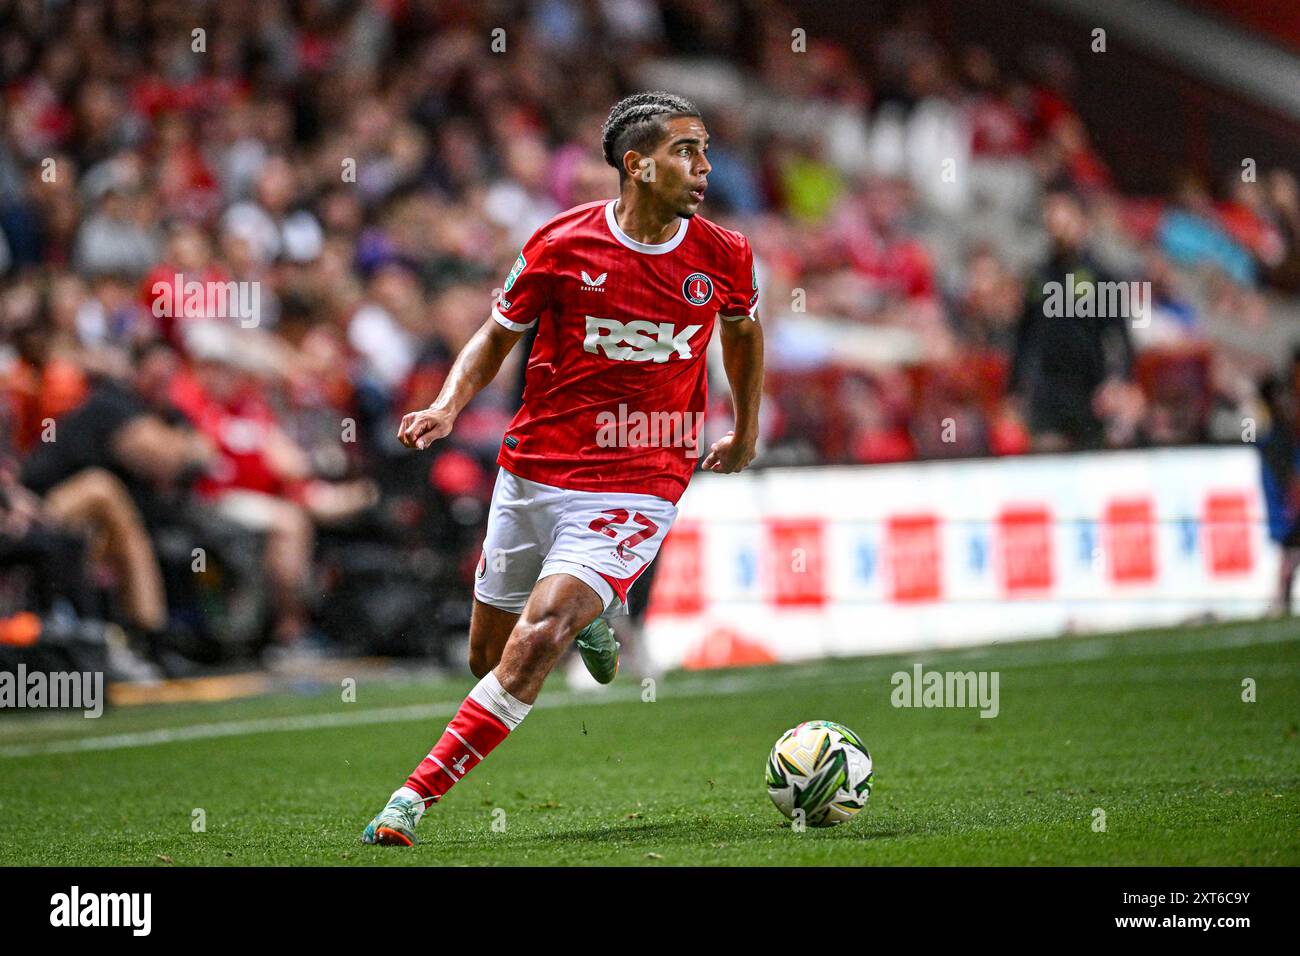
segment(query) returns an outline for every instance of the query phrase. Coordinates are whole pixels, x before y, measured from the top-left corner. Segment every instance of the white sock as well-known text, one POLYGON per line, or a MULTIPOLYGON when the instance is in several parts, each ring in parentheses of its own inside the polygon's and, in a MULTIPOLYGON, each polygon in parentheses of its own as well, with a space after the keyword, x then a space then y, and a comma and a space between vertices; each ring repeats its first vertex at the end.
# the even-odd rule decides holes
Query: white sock
POLYGON ((394 799, 401 798, 413 801, 415 805, 415 814, 417 826, 428 806, 428 802, 417 792, 413 789, 404 785, 394 792, 390 798, 390 802, 394 799))
POLYGON ((490 671, 471 691, 468 696, 482 706, 499 719, 512 731, 520 724, 530 711, 533 705, 523 703, 506 691, 497 678, 494 671, 490 671))

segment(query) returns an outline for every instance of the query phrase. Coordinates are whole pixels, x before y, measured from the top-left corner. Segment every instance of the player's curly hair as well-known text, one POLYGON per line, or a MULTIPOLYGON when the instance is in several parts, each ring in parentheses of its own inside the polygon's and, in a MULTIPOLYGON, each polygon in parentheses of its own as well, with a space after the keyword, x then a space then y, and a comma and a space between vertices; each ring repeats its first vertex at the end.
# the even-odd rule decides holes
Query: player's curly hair
POLYGON ((602 128, 602 145, 605 161, 619 171, 621 181, 626 175, 620 158, 630 149, 646 153, 665 133, 663 120, 670 117, 702 115, 691 101, 663 90, 633 94, 623 98, 613 106, 602 128))

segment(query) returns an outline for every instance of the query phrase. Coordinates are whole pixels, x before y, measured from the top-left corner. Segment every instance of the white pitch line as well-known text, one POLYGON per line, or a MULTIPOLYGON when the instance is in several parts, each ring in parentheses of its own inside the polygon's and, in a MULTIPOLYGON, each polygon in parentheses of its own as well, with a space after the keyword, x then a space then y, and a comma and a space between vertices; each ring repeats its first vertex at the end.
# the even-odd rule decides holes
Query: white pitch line
MULTIPOLYGON (((453 701, 346 712, 239 720, 70 739, 38 744, 12 745, 0 748, 0 758, 15 758, 42 755, 118 750, 183 742, 250 735, 448 718, 455 714, 464 699, 453 701)), ((543 709, 635 702, 641 698, 638 688, 627 692, 613 691, 604 694, 563 692, 547 696, 542 703, 543 709)), ((771 686, 774 675, 764 675, 762 680, 731 678, 696 687, 686 687, 673 691, 670 699, 735 694, 771 686)), ((819 677, 825 683, 844 683, 846 678, 819 677)))
MULTIPOLYGON (((463 700, 354 711, 229 721, 0 747, 0 759, 33 756, 127 749, 198 740, 444 718, 454 715, 463 700)), ((861 682, 869 675, 861 671, 843 675, 843 662, 833 659, 793 665, 781 673, 760 673, 707 680, 691 677, 685 686, 670 689, 664 700, 714 696, 728 696, 755 690, 786 688, 793 683, 845 684, 861 682)), ((1206 650, 1255 644, 1269 644, 1295 640, 1293 634, 1266 634, 1242 628, 1222 633, 1197 644, 1178 642, 1150 653, 1158 657, 1174 657, 1206 650)), ((639 687, 600 693, 562 692, 546 696, 539 704, 543 709, 635 702, 640 699, 639 687)), ((1037 645, 1019 646, 1017 641, 968 649, 952 648, 922 650, 910 656, 916 661, 930 655, 958 660, 993 656, 1007 652, 1037 650, 1037 645)), ((1069 663, 1056 655, 1044 656, 1034 653, 1025 660, 1008 660, 1000 666, 1008 670, 1058 666, 1069 663)), ((1134 680, 1092 680, 1076 675, 1065 683, 1150 683, 1162 669, 1146 665, 1134 669, 1134 680)), ((891 654, 876 658, 850 658, 870 671, 895 665, 903 655, 891 654)), ((1202 677, 1211 669, 1216 676, 1236 676, 1226 668, 1200 669, 1202 677)), ((1089 635, 1082 640, 1111 640, 1115 635, 1089 635)), ((1290 666, 1284 664, 1278 670, 1289 676, 1290 666)), ((1176 667, 1170 669, 1176 677, 1181 669, 1176 667)))

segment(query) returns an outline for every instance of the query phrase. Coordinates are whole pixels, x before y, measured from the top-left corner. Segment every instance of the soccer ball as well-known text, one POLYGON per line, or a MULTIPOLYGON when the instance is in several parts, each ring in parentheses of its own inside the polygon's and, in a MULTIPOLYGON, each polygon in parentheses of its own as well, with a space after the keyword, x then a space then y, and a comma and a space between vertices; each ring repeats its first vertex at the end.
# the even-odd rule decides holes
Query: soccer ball
POLYGON ((873 773, 871 756, 860 738, 845 726, 831 721, 814 720, 802 723, 783 734, 773 747, 767 763, 766 780, 769 795, 777 807, 787 818, 797 819, 797 812, 802 811, 804 823, 814 827, 825 827, 837 825, 849 819, 864 807, 870 795, 873 773))

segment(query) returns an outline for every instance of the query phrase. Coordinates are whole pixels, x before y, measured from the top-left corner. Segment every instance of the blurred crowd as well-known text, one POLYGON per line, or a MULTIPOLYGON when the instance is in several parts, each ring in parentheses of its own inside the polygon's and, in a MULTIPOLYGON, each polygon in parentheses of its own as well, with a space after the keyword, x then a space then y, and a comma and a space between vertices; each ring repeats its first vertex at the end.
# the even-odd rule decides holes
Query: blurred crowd
MULTIPOLYGON (((394 440, 400 414, 430 403, 528 235, 563 208, 615 195, 617 174, 600 159, 599 128, 611 103, 632 89, 671 88, 700 103, 713 139, 706 215, 749 235, 756 253, 770 350, 760 465, 886 461, 1237 439, 1261 360, 1215 344, 1219 326, 1262 328, 1273 320, 1270 294, 1300 289, 1300 189, 1287 170, 1226 170, 1221 184, 1183 176, 1165 197, 1122 196, 1074 106, 1070 57, 1045 47, 1005 65, 980 48, 941 47, 918 10, 875 29, 867 56, 812 32, 801 41, 793 9, 782 2, 678 0, 256 0, 201 2, 0 0, 0 377, 0 644, 82 620, 107 620, 143 670, 185 671, 186 662, 327 645, 385 653, 427 649, 462 622, 500 435, 520 397, 519 354, 432 453, 411 453, 394 440), (1150 282, 1151 308, 1142 315, 1055 322, 1044 319, 1044 285, 1065 280, 1150 282), (221 302, 185 295, 187 281, 239 291, 221 302)), ((727 428, 726 381, 718 375, 709 432, 727 428)))

